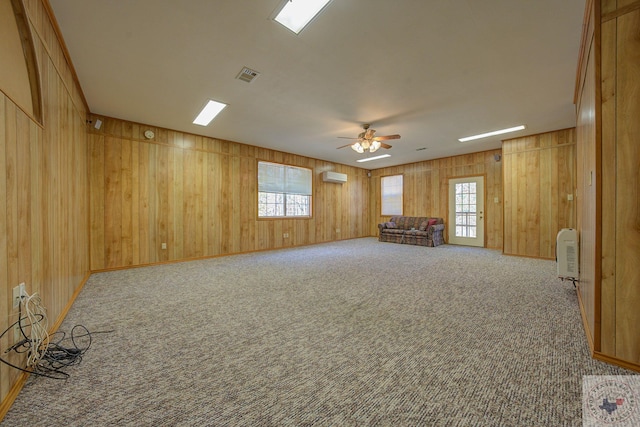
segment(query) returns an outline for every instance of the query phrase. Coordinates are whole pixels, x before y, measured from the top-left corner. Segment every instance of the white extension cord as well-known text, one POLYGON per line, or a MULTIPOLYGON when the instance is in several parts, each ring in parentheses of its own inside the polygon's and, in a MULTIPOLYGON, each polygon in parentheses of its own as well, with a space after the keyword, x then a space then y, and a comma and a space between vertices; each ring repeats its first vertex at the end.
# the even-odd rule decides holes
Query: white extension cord
POLYGON ((31 367, 36 366, 45 354, 49 345, 49 336, 47 331, 48 325, 48 320, 46 314, 46 310, 41 304, 40 294, 36 293, 32 295, 24 294, 21 299, 24 310, 24 317, 20 319, 20 326, 21 330, 30 329, 29 334, 25 333, 30 349, 26 364, 31 367))

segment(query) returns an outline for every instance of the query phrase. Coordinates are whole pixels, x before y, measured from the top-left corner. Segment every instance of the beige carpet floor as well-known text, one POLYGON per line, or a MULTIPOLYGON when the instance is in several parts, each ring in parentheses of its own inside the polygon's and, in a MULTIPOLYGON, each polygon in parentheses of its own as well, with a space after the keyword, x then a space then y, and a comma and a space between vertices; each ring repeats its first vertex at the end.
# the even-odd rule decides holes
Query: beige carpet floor
POLYGON ((113 330, 107 334, 97 334, 81 365, 67 369, 70 377, 66 382, 32 376, 0 425, 18 426, 581 426, 581 384, 583 375, 632 374, 628 371, 590 359, 574 287, 556 278, 554 261, 503 256, 497 251, 448 245, 432 248, 378 242, 374 237, 304 247, 94 274, 87 283, 60 329, 68 331, 77 323, 95 332, 113 330))

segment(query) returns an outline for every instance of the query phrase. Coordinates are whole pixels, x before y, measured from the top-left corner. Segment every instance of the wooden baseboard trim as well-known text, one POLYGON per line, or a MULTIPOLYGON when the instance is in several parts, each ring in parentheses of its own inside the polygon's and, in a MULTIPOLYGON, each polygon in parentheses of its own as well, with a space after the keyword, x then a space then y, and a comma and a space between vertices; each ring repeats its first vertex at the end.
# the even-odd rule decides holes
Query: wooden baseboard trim
POLYGON ((634 362, 628 361, 604 354, 599 351, 595 350, 593 338, 590 332, 585 310, 580 291, 579 284, 578 282, 576 292, 577 290, 578 301, 584 329, 592 358, 598 360, 627 369, 640 372, 640 364, 634 362))
POLYGON ((536 256, 520 254, 512 253, 507 253, 502 250, 502 254, 506 256, 520 257, 525 258, 535 259, 550 260, 555 261, 555 257, 548 257, 536 256))
POLYGON ((583 301, 581 295, 579 281, 576 285, 576 290, 578 301, 580 311, 584 330, 585 334, 589 347, 592 358, 595 353, 595 348, 594 344, 593 337, 589 328, 587 317, 583 301))
POLYGON ((628 361, 597 352, 593 352, 593 358, 607 363, 619 366, 623 368, 635 371, 640 373, 640 364, 634 362, 628 361))
POLYGON ((14 384, 9 391, 7 395, 4 399, 0 404, 0 422, 2 421, 8 412, 17 397, 24 386, 29 376, 28 373, 23 372, 18 378, 18 379, 14 384))

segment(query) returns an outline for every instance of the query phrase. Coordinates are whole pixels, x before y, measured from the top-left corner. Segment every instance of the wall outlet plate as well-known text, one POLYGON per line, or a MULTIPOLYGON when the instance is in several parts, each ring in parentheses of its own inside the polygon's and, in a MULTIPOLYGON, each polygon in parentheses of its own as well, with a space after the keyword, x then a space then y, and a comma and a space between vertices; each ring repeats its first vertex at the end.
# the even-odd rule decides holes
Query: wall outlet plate
POLYGON ((21 299, 22 296, 26 296, 26 292, 25 283, 22 283, 17 286, 13 288, 13 308, 17 308, 19 306, 21 299))

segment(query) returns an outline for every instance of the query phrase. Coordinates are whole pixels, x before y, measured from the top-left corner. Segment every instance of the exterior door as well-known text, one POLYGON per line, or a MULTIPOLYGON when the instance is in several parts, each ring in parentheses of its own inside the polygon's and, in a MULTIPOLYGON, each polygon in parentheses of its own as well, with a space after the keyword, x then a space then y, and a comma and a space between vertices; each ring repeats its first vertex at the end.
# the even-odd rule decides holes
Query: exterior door
POLYGON ((452 244, 484 247, 484 176, 478 176, 476 177, 457 178, 449 180, 449 213, 448 224, 449 236, 448 243, 452 244))

